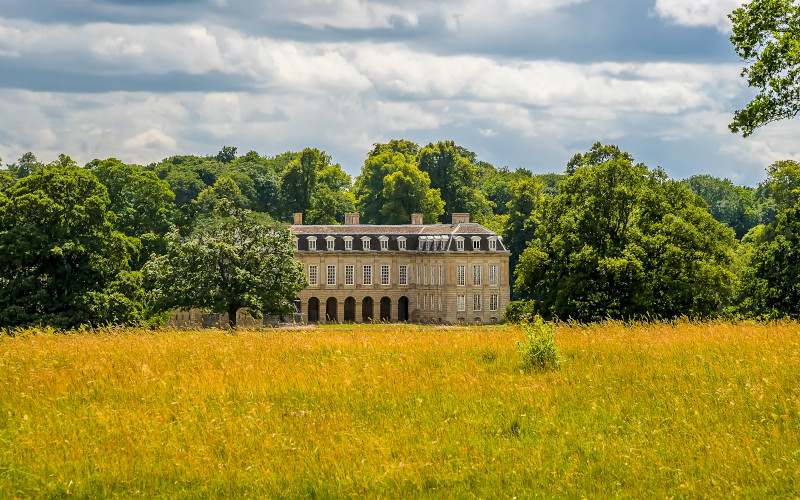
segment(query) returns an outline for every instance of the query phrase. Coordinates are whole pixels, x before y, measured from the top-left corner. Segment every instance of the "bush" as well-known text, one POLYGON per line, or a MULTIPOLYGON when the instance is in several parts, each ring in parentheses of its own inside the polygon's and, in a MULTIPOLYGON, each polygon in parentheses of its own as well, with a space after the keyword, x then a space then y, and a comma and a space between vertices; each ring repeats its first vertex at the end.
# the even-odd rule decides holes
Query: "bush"
POLYGON ((504 312, 504 318, 507 322, 516 324, 520 323, 533 321, 535 305, 534 301, 530 300, 522 300, 518 301, 511 301, 504 312))
POLYGON ((558 369, 563 360, 558 347, 555 342, 555 326, 551 323, 545 322, 540 316, 536 316, 531 323, 522 323, 521 325, 525 333, 525 341, 517 343, 519 346, 524 368, 531 371, 535 370, 541 371, 558 369))

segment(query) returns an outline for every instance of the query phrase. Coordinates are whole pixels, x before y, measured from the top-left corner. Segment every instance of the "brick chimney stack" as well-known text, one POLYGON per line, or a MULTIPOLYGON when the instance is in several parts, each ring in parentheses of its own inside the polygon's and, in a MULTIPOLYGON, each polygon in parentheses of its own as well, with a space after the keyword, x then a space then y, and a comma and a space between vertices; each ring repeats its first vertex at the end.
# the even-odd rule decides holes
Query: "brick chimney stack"
POLYGON ((345 213, 345 225, 359 225, 360 215, 359 213, 345 213))
POLYGON ((452 216, 452 224, 454 225, 464 223, 469 223, 470 214, 468 213, 453 213, 452 216))
POLYGON ((414 225, 423 225, 423 214, 421 213, 412 213, 411 216, 411 224, 414 225))
POLYGON ((302 212, 300 213, 294 213, 293 222, 294 225, 302 225, 303 223, 303 216, 302 212))

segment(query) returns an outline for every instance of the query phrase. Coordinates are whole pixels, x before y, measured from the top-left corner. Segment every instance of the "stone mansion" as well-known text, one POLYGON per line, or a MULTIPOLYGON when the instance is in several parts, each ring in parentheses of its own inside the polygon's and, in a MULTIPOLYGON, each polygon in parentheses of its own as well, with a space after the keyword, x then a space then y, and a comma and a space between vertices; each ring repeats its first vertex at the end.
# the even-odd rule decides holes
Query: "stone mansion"
POLYGON ((411 225, 365 225, 359 223, 359 214, 346 214, 345 225, 302 225, 302 214, 295 214, 291 230, 296 242, 296 259, 302 263, 310 285, 299 293, 298 309, 303 322, 333 321, 348 322, 390 321, 495 323, 500 321, 510 298, 509 253, 497 234, 478 224, 469 222, 469 214, 453 214, 451 224, 423 224, 422 214, 412 214, 411 225))

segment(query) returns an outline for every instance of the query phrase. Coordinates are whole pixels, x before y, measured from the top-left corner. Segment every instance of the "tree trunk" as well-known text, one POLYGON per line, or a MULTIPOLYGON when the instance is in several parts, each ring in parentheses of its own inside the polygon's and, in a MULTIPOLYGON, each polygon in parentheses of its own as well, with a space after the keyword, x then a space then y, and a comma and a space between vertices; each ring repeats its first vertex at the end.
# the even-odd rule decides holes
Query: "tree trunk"
POLYGON ((228 325, 230 329, 236 328, 237 324, 237 315, 239 307, 232 305, 228 305, 228 325))

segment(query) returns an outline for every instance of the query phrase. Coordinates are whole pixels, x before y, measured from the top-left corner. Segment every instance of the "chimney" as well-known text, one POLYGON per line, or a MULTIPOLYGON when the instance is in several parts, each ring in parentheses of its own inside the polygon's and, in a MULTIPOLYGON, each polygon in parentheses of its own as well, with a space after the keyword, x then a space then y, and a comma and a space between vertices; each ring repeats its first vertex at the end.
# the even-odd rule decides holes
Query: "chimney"
POLYGON ((359 213, 345 213, 345 225, 359 225, 359 221, 360 217, 359 213))
POLYGON ((293 224, 296 225, 302 225, 303 223, 303 216, 302 212, 298 213, 294 213, 294 217, 293 224))
POLYGON ((423 225, 423 214, 421 213, 412 213, 411 216, 411 224, 414 225, 423 225))
POLYGON ((469 213, 453 213, 452 216, 452 224, 454 225, 464 223, 469 223, 469 213))

